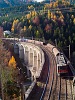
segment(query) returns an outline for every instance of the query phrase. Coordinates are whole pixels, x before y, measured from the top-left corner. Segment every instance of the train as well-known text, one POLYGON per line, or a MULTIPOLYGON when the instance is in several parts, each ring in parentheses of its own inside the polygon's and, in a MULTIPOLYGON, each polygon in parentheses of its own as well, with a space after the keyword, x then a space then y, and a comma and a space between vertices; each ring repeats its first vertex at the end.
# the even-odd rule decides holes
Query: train
POLYGON ((57 74, 57 75, 66 74, 68 73, 68 69, 69 65, 67 60, 64 54, 64 53, 57 49, 57 47, 52 44, 47 44, 47 45, 50 49, 50 51, 54 54, 56 62, 57 68, 56 66, 57 74))
POLYGON ((53 49, 54 56, 55 55, 57 67, 57 74, 59 75, 63 74, 67 74, 68 72, 68 66, 69 66, 67 61, 62 51, 61 53, 55 46, 53 49))

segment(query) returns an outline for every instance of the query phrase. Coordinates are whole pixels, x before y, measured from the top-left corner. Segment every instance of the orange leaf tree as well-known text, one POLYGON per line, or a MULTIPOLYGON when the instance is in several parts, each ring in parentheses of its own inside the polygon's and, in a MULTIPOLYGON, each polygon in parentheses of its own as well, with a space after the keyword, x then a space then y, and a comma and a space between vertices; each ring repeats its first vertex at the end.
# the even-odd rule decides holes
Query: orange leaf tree
POLYGON ((9 61, 8 66, 11 67, 16 68, 16 64, 17 66, 15 59, 13 55, 9 61))

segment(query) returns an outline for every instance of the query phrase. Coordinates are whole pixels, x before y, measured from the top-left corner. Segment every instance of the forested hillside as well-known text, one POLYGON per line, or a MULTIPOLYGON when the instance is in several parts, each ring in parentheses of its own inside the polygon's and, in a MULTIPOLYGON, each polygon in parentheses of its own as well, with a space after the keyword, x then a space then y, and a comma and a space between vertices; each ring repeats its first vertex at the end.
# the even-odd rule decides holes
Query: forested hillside
POLYGON ((7 7, 9 7, 13 6, 20 5, 26 2, 23 0, 0 0, 0 8, 3 7, 1 8, 7 7))

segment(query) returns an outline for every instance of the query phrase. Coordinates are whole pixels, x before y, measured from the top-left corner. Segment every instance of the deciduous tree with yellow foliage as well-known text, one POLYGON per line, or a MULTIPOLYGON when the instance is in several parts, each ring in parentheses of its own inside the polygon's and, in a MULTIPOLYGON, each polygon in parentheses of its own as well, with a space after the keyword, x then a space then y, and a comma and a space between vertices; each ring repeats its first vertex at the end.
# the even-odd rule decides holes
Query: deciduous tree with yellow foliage
POLYGON ((17 66, 15 59, 13 55, 9 61, 8 66, 11 67, 16 68, 16 64, 17 66))
POLYGON ((19 22, 19 20, 17 19, 15 19, 12 24, 12 26, 11 31, 14 32, 17 27, 17 26, 19 22))

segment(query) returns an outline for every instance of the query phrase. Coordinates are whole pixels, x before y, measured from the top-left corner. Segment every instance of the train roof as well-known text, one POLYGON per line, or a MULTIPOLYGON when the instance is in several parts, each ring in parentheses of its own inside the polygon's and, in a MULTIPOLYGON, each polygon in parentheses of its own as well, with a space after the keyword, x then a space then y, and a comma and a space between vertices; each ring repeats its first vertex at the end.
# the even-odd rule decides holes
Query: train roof
POLYGON ((54 46, 52 50, 55 56, 55 57, 60 53, 58 49, 55 47, 54 46))

